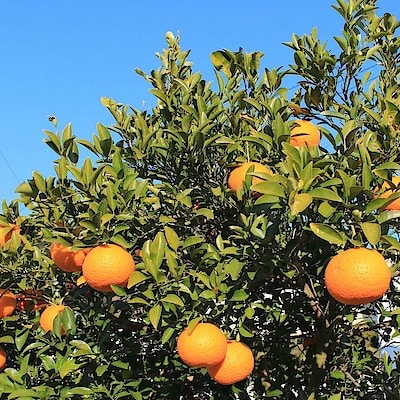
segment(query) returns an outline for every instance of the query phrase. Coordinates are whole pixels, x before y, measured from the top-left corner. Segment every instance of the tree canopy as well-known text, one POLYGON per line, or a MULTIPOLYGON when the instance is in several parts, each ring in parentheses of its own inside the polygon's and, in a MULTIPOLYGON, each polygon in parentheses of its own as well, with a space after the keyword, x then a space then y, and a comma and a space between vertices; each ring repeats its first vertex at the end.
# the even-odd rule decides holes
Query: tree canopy
POLYGON ((400 172, 399 155, 400 121, 400 40, 396 33, 400 24, 392 14, 379 15, 378 0, 338 0, 332 7, 342 16, 343 26, 331 44, 320 42, 316 28, 309 35, 295 35, 285 45, 293 51, 293 63, 287 67, 261 68, 262 53, 219 49, 209 57, 215 72, 215 82, 206 82, 190 61, 190 51, 180 49, 179 37, 166 33, 166 48, 157 55, 160 66, 149 73, 136 70, 148 83, 156 104, 149 110, 140 110, 106 97, 100 100, 116 121, 108 128, 99 122, 91 141, 76 137, 71 124, 45 132, 45 143, 55 152, 54 176, 45 177, 37 171, 17 188, 19 199, 3 205, 0 220, 4 236, 13 231, 0 250, 2 287, 31 302, 28 311, 19 305, 14 314, 0 320, 0 343, 7 351, 7 363, 0 375, 0 398, 9 399, 283 399, 400 399, 396 351, 383 351, 400 333, 398 279, 400 210, 387 208, 400 196, 391 180, 400 172), (249 378, 233 385, 219 385, 203 369, 187 367, 176 353, 176 341, 180 331, 201 321, 216 323, 229 339, 243 341, 255 356, 255 367, 249 378), (330 259, 341 251, 356 247, 374 248, 383 255, 391 269, 391 285, 384 297, 367 305, 353 306, 335 301, 326 290, 323 274, 330 259), (80 272, 65 273, 54 265, 49 250, 53 241, 78 250, 112 242, 130 251, 137 265, 126 287, 113 286, 111 294, 97 291, 78 281, 80 272), (297 120, 311 121, 323 136, 319 146, 293 146, 289 135, 297 120), (266 165, 272 174, 248 172, 243 189, 232 191, 226 183, 231 169, 248 160, 266 165), (69 307, 55 319, 54 331, 44 332, 39 325, 42 303, 62 303, 69 307), (294 92, 284 87, 288 76, 298 81, 294 92), (21 203, 29 210, 28 216, 19 213, 21 203), (251 175, 257 175, 263 182, 253 184, 251 175), (388 197, 379 196, 389 188, 394 190, 388 197), (82 148, 91 154, 82 160, 82 148))

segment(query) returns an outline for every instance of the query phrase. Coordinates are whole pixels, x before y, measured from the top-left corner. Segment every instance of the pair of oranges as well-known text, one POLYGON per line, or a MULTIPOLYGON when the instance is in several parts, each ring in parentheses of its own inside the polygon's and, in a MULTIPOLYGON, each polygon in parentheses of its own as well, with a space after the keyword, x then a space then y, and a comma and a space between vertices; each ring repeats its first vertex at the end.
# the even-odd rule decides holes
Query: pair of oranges
POLYGON ((105 292, 112 292, 111 284, 126 287, 130 276, 135 271, 135 263, 131 254, 123 248, 115 244, 101 244, 93 248, 73 250, 72 246, 65 246, 59 243, 52 243, 50 250, 50 255, 55 265, 64 271, 69 272, 77 272, 81 270, 83 278, 79 282, 86 282, 89 286, 98 291, 105 292))
MULTIPOLYGON (((267 175, 271 176, 273 174, 270 168, 260 163, 254 162, 245 162, 231 171, 228 177, 228 182, 227 182, 229 189, 236 192, 239 190, 243 189, 244 183, 248 172, 251 167, 253 171, 252 173, 253 177, 251 181, 252 185, 263 182, 263 178, 256 175, 267 175)), ((312 122, 305 120, 296 120, 295 124, 290 133, 290 144, 297 147, 312 146, 318 146, 320 142, 320 134, 318 129, 312 122)))
POLYGON ((184 329, 180 334, 177 341, 177 350, 179 355, 183 362, 189 366, 197 368, 206 368, 209 375, 217 382, 223 385, 230 385, 241 381, 247 378, 253 370, 254 366, 254 357, 249 347, 241 342, 231 340, 227 340, 221 329, 212 323, 199 323, 191 330, 188 328, 184 329))

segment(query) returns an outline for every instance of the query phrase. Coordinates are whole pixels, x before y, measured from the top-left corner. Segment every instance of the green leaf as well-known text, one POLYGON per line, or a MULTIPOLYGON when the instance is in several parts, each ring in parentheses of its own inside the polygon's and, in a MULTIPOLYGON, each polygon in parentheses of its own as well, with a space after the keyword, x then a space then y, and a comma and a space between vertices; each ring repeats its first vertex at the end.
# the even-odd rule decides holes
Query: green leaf
POLYGON ((388 162, 382 163, 375 167, 374 170, 374 171, 385 170, 400 170, 400 164, 392 161, 388 162))
POLYGON ((77 370, 84 364, 80 363, 79 364, 72 360, 67 359, 67 360, 63 362, 59 371, 60 377, 63 378, 65 377, 72 372, 77 370))
POLYGON ((198 295, 201 297, 207 300, 213 299, 216 298, 216 294, 213 290, 207 289, 205 290, 204 290, 198 295))
POLYGON ((21 194, 28 196, 33 196, 34 194, 34 190, 33 190, 31 185, 27 182, 24 182, 17 186, 17 187, 15 190, 16 193, 21 194))
POLYGON ((393 219, 399 219, 400 217, 400 210, 392 210, 390 211, 385 211, 376 216, 376 220, 381 224, 393 219))
POLYGON ((235 290, 235 291, 230 299, 232 301, 242 301, 246 300, 249 296, 248 295, 244 289, 237 289, 239 290, 235 290))
POLYGON ((196 211, 196 216, 203 216, 207 218, 208 219, 214 219, 214 214, 213 210, 206 208, 201 208, 196 211))
POLYGON ((152 275, 154 279, 158 282, 159 276, 159 267, 157 267, 157 265, 153 260, 151 256, 151 250, 152 242, 151 240, 147 240, 144 244, 142 250, 142 257, 144 266, 147 271, 152 275))
POLYGON ((260 103, 254 99, 250 98, 245 98, 242 100, 249 104, 253 106, 256 110, 261 111, 262 107, 260 103))
POLYGON ((365 112, 371 116, 373 120, 379 124, 381 123, 382 119, 380 115, 374 111, 370 109, 365 106, 362 106, 365 112))
POLYGON ((307 193, 314 198, 330 201, 338 202, 342 202, 342 200, 338 194, 332 190, 325 188, 314 188, 307 193))
POLYGON ((265 181, 251 186, 251 190, 262 194, 266 194, 283 198, 287 198, 284 187, 279 184, 279 183, 271 181, 265 181))
POLYGON ((111 242, 116 244, 126 249, 127 249, 130 247, 130 243, 127 242, 125 238, 122 235, 118 234, 114 234, 110 239, 111 242))
POLYGON ((161 339, 162 344, 164 344, 168 342, 174 333, 175 331, 175 329, 171 327, 168 327, 164 332, 161 339))
POLYGON ((113 292, 118 296, 122 297, 126 296, 126 292, 125 288, 122 287, 118 285, 112 284, 110 286, 113 292))
POLYGON ((332 244, 342 245, 346 243, 346 237, 334 228, 326 224, 322 223, 310 223, 310 227, 313 233, 324 240, 325 240, 332 244))
POLYGON ((129 369, 129 364, 128 362, 120 361, 122 360, 112 361, 111 365, 116 367, 120 369, 127 370, 129 369))
POLYGON ((203 318, 201 317, 197 317, 195 318, 190 320, 188 324, 188 333, 190 334, 194 329, 197 325, 199 323, 200 323, 203 318))
POLYGON ((340 380, 344 380, 345 379, 345 375, 343 371, 332 371, 330 375, 331 375, 332 378, 340 380))
POLYGON ((255 335, 252 332, 247 329, 242 325, 240 325, 238 330, 241 337, 251 338, 255 335))
POLYGON ((376 245, 379 241, 381 237, 381 225, 377 223, 365 222, 360 224, 363 232, 365 236, 371 245, 376 245))
POLYGON ((305 210, 312 202, 314 198, 307 193, 295 193, 293 200, 290 204, 290 208, 291 212, 292 215, 296 215, 301 212, 305 210))
POLYGON ((160 300, 163 302, 165 302, 174 304, 180 307, 184 307, 184 303, 180 297, 174 294, 168 294, 163 298, 160 300))
MULTIPOLYGON (((10 344, 14 343, 14 340, 12 336, 8 335, 4 336, 1 336, 0 339, 0 343, 6 343, 10 344)), ((29 335, 29 331, 25 331, 24 334, 28 333, 29 335)), ((17 339, 16 340, 17 342, 17 339)))
POLYGON ((275 390, 268 391, 266 395, 267 398, 271 398, 272 397, 277 398, 281 397, 283 393, 282 391, 278 389, 273 389, 275 390))
POLYGON ((70 307, 65 307, 60 316, 61 318, 61 323, 65 331, 73 333, 76 331, 76 322, 75 315, 73 311, 70 307))
POLYGON ((99 378, 100 377, 108 370, 108 365, 106 364, 102 364, 104 365, 99 365, 96 369, 96 374, 99 378))
POLYGON ((328 218, 335 212, 336 208, 330 205, 328 202, 324 201, 318 207, 318 213, 322 215, 323 217, 328 218))
POLYGON ((90 347, 85 341, 81 340, 71 340, 70 344, 76 348, 82 351, 84 351, 88 354, 92 353, 92 351, 90 347))
POLYGON ((86 387, 75 387, 73 388, 68 388, 67 391, 63 392, 63 396, 84 395, 86 395, 87 396, 95 393, 93 390, 86 387))
POLYGON ((390 249, 398 250, 399 252, 400 248, 400 242, 392 236, 386 235, 384 235, 380 238, 384 241, 390 245, 390 249))
POLYGON ((190 247, 203 242, 204 240, 203 238, 196 236, 191 236, 187 238, 186 238, 183 244, 183 248, 186 249, 184 248, 190 247))
POLYGON ((176 252, 180 245, 180 240, 176 232, 171 228, 167 226, 166 225, 164 229, 166 240, 169 246, 176 252))
POLYGON ((219 71, 221 70, 224 73, 227 78, 231 78, 232 75, 231 68, 233 60, 229 56, 227 52, 223 51, 216 51, 210 54, 211 61, 214 67, 219 71))
POLYGON ((44 193, 46 193, 46 182, 42 175, 39 172, 35 171, 34 170, 33 175, 34 182, 38 190, 44 193))
POLYGON ((237 280, 243 267, 244 267, 244 263, 236 259, 232 259, 229 263, 225 265, 224 273, 225 271, 225 273, 230 275, 233 281, 237 280))
POLYGON ((158 305, 153 306, 149 311, 148 314, 150 322, 156 330, 159 324, 162 310, 162 306, 158 304, 158 305))
POLYGON ((29 400, 33 399, 38 398, 36 390, 32 389, 16 389, 12 391, 12 393, 7 396, 7 399, 22 399, 29 400))
POLYGON ((128 289, 148 279, 148 276, 137 270, 136 270, 130 275, 127 286, 128 288, 128 289))
POLYGON ((155 237, 153 241, 151 243, 150 250, 150 254, 151 258, 154 263, 157 270, 159 269, 161 265, 164 258, 166 242, 163 232, 158 232, 155 237))

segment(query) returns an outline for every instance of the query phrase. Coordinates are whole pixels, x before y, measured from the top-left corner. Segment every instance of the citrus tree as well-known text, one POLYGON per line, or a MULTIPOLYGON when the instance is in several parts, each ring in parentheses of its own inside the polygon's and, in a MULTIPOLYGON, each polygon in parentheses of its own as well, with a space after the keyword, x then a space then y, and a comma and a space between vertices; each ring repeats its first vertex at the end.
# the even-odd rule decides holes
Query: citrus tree
POLYGON ((399 171, 400 101, 399 97, 400 39, 395 33, 400 25, 393 14, 378 15, 377 0, 338 0, 333 6, 343 19, 343 28, 329 46, 319 40, 316 28, 308 35, 294 35, 286 44, 293 52, 293 64, 285 68, 261 68, 262 53, 221 49, 210 54, 216 81, 207 83, 189 60, 189 51, 180 49, 179 38, 167 32, 165 49, 157 55, 161 66, 149 73, 136 69, 148 83, 156 104, 149 110, 140 110, 105 97, 101 100, 116 122, 107 127, 99 123, 91 141, 76 137, 70 124, 60 130, 45 131, 45 142, 55 152, 54 176, 45 177, 38 172, 16 189, 21 197, 3 206, 0 218, 1 310, 5 310, 0 322, 1 364, 0 397, 6 399, 314 399, 400 399, 396 351, 383 350, 396 341, 400 324, 396 280, 399 250, 399 211, 396 175, 399 171), (196 346, 191 341, 178 353, 177 342, 185 328, 188 338, 204 322, 218 327, 229 342, 251 352, 235 366, 235 372, 251 367, 239 380, 219 380, 215 365, 207 369, 208 354, 199 364, 184 362, 196 346), (107 259, 101 249, 114 246, 126 257, 122 267, 112 250, 107 259), (295 94, 284 87, 289 77, 298 83, 295 94), (30 211, 20 215, 21 203, 30 211), (52 316, 42 316, 52 305, 52 316), (91 155, 82 160, 82 148, 91 155), (325 276, 328 267, 337 269, 325 276), (127 273, 117 280, 122 268, 127 273))

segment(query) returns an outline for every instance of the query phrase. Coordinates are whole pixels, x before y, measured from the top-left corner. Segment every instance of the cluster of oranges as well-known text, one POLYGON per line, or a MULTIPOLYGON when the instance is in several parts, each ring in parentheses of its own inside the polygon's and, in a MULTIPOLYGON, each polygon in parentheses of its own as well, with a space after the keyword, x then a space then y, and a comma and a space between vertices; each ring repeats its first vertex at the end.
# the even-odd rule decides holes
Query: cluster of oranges
MULTIPOLYGON (((131 254, 123 248, 115 244, 101 244, 93 248, 87 249, 78 249, 74 250, 72 246, 65 246, 59 243, 52 243, 50 250, 50 254, 51 258, 57 267, 66 272, 82 272, 82 276, 78 280, 79 285, 85 283, 95 290, 102 292, 112 292, 112 285, 126 287, 130 276, 135 271, 135 263, 131 254)), ((64 304, 51 304, 42 312, 39 323, 42 328, 47 332, 53 329, 54 321, 58 314, 62 313, 66 307, 64 304)), ((65 335, 65 330, 61 326, 61 333, 65 335)))
MULTIPOLYGON (((199 368, 206 368, 211 378, 223 385, 230 385, 246 379, 251 373, 254 367, 254 357, 249 347, 241 342, 227 339, 221 329, 213 324, 204 322, 183 330, 177 339, 177 350, 182 361, 190 367, 199 368)), ((375 250, 363 247, 359 247, 342 251, 330 259, 325 271, 325 285, 330 295, 339 302, 350 305, 361 305, 380 299, 389 288, 391 279, 390 270, 383 256, 375 250)), ((82 274, 77 283, 85 283, 96 291, 105 292, 112 292, 112 285, 126 287, 130 276, 135 271, 135 263, 131 253, 116 244, 101 244, 91 248, 78 249, 58 243, 53 243, 50 248, 50 257, 56 266, 67 273, 78 272, 82 274)), ((43 299, 41 290, 27 290, 22 294, 15 295, 8 289, 0 289, 0 318, 4 318, 13 314, 16 308, 22 311, 41 310, 39 325, 46 332, 52 331, 55 318, 69 306, 62 304, 49 304, 43 299)), ((233 169, 228 177, 228 188, 236 193, 243 189, 247 177, 250 173, 252 186, 274 174, 269 167, 257 162, 246 162, 233 169)), ((308 146, 319 146, 321 137, 318 128, 307 120, 297 120, 290 134, 290 144, 297 147, 308 146)), ((7 227, 0 226, 0 249, 4 247, 14 234, 20 235, 20 227, 11 224, 7 227)), ((400 197, 386 206, 386 210, 400 210, 400 197)), ((0 370, 6 365, 6 352, 0 345, 0 370)), ((394 191, 389 185, 384 184, 385 192, 379 196, 387 199, 394 191)), ((394 177, 393 184, 397 186, 400 182, 400 177, 394 177)), ((61 334, 67 333, 61 325, 61 334)))
POLYGON ((198 368, 206 368, 210 377, 220 384, 225 385, 231 385, 247 378, 253 370, 254 366, 254 357, 249 347, 243 343, 238 341, 227 340, 224 334, 219 327, 211 323, 197 323, 193 329, 185 328, 180 334, 177 341, 177 350, 180 357, 184 363, 191 367, 198 368))
MULTIPOLYGON (((243 190, 245 180, 248 172, 252 168, 252 177, 251 184, 254 185, 263 182, 262 176, 268 175, 270 176, 273 174, 270 168, 260 163, 249 161, 251 162, 246 162, 234 168, 229 174, 227 183, 230 190, 234 191, 236 194, 239 190, 243 190)), ((294 121, 294 125, 290 133, 290 145, 297 147, 303 147, 307 146, 311 147, 315 147, 319 146, 321 139, 319 129, 311 122, 307 120, 299 120, 294 121)))
MULTIPOLYGON (((101 244, 91 249, 74 249, 70 246, 65 246, 59 243, 53 243, 50 248, 50 255, 52 260, 57 267, 66 272, 75 272, 82 271, 82 276, 79 282, 86 282, 89 286, 98 291, 105 292, 112 292, 111 284, 126 287, 130 276, 135 271, 135 264, 133 258, 129 252, 116 244, 101 244)), ((54 327, 54 321, 58 315, 62 313, 68 306, 61 304, 49 304, 43 299, 41 290, 26 289, 23 293, 15 295, 10 289, 0 289, 0 318, 4 318, 12 315, 17 308, 21 311, 43 310, 40 315, 39 322, 40 327, 46 332, 52 331, 54 327)), ((6 359, 6 353, 3 347, 0 347, 0 370, 5 367, 6 359)), ((63 326, 61 326, 61 335, 66 333, 63 326)), ((5 243, 12 237, 5 237, 5 243)))

